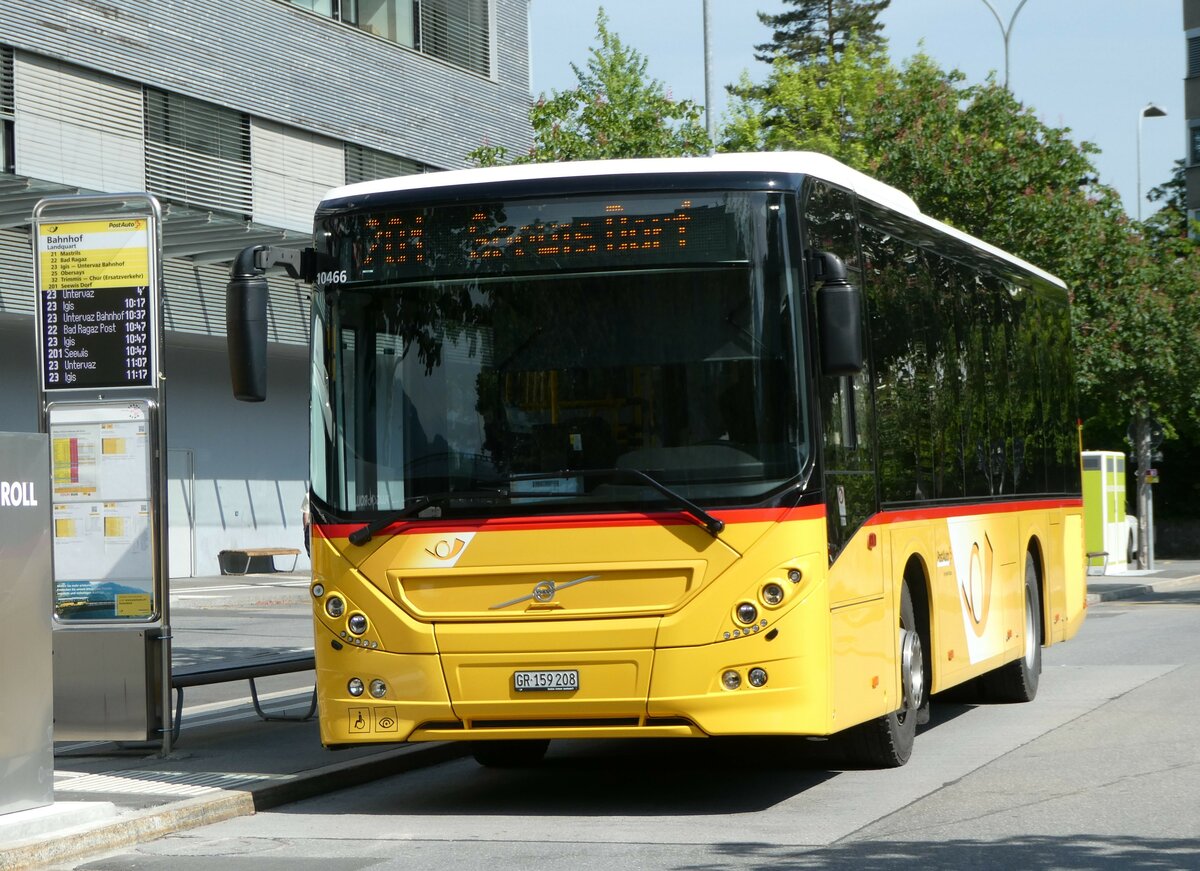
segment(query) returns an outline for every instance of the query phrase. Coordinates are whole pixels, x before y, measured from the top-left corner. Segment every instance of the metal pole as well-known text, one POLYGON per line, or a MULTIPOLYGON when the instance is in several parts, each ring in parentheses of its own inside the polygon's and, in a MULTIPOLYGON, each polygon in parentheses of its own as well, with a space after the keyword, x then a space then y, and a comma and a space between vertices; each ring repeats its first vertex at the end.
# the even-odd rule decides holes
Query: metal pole
POLYGON ((1164 117, 1167 113, 1151 101, 1140 110, 1138 118, 1136 159, 1137 163, 1137 218, 1140 223, 1142 216, 1141 158, 1140 158, 1142 134, 1142 120, 1146 117, 1164 117))
POLYGON ((1136 422, 1137 486, 1138 518, 1138 568, 1146 570, 1154 569, 1153 554, 1150 542, 1152 535, 1151 514, 1152 510, 1152 499, 1151 486, 1148 481, 1152 450, 1151 443, 1151 431, 1149 409, 1137 408, 1136 422))
POLYGON ((1141 161, 1140 154, 1141 150, 1142 128, 1142 122, 1145 115, 1145 109, 1141 109, 1138 116, 1137 135, 1136 158, 1136 185, 1137 219, 1140 223, 1142 219, 1141 171, 1141 161))
POLYGON ((703 28, 705 101, 706 130, 711 146, 715 148, 715 130, 713 86, 711 70, 712 64, 710 4, 709 0, 702 1, 703 28))
POLYGON ((1015 9, 1006 27, 989 0, 981 0, 991 12, 1001 30, 1004 44, 1004 57, 1005 61, 1004 72, 1004 88, 1009 90, 1009 48, 1012 29, 1018 14, 1028 0, 1022 0, 1015 9))

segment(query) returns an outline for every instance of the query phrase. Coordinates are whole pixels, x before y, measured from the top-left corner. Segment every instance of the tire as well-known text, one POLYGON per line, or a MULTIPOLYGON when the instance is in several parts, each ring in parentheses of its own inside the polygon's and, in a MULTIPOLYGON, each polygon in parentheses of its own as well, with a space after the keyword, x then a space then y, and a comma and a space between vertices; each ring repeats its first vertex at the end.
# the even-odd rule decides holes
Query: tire
POLYGON ((543 759, 550 743, 548 739, 531 739, 529 740, 503 740, 474 742, 471 749, 476 762, 484 767, 507 769, 535 766, 543 759))
POLYGON ((1041 669, 1042 624, 1037 572, 1033 555, 1027 552, 1025 564, 1024 605, 1024 652, 1020 658, 982 676, 981 682, 986 698, 990 701, 1005 703, 1020 703, 1032 701, 1036 697, 1041 669))
POLYGON ((1131 567, 1135 564, 1136 552, 1134 537, 1133 533, 1131 532, 1128 537, 1127 548, 1127 567, 1131 567))
POLYGON ((856 761, 874 768, 894 768, 902 766, 909 760, 914 744, 917 724, 923 709, 927 714, 928 698, 927 671, 922 643, 918 631, 910 592, 906 582, 901 588, 901 601, 899 625, 902 706, 899 710, 849 729, 846 734, 848 749, 856 761))

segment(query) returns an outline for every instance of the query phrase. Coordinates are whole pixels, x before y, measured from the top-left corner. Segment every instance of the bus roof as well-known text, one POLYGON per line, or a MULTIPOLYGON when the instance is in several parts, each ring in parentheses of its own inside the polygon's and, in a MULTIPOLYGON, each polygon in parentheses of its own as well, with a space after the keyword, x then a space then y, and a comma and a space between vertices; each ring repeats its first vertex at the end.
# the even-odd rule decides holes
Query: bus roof
POLYGON ((324 196, 322 207, 338 201, 374 194, 536 180, 645 175, 723 173, 782 173, 812 176, 853 191, 859 196, 1015 265, 1065 289, 1065 284, 1059 278, 1020 258, 924 214, 909 195, 823 154, 812 152, 763 152, 759 153, 725 153, 701 157, 625 159, 526 164, 426 173, 362 182, 333 189, 324 196))

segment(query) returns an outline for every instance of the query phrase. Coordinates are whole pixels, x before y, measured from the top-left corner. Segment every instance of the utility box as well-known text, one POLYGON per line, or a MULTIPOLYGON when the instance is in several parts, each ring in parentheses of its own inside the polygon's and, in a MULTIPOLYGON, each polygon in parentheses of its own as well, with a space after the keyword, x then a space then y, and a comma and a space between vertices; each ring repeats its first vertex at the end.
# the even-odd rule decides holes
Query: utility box
POLYGON ((1085 544, 1088 555, 1088 573, 1096 573, 1096 569, 1124 571, 1127 567, 1130 534, 1126 517, 1126 490, 1125 475, 1126 459, 1124 453, 1109 451, 1084 451, 1082 457, 1082 484, 1085 522, 1085 544))
POLYGON ((0 433, 0 611, 6 624, 0 635, 0 815, 53 805, 53 727, 52 648, 50 610, 52 580, 49 441, 45 434, 0 433))

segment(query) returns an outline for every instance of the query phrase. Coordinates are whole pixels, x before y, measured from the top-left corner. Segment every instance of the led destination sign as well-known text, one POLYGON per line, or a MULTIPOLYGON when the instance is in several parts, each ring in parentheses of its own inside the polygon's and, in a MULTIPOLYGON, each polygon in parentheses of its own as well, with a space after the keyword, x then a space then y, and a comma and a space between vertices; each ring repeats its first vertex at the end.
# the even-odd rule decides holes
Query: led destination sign
POLYGON ((647 195, 614 199, 566 198, 542 202, 521 201, 366 212, 326 219, 333 241, 334 259, 352 280, 372 281, 421 277, 429 275, 495 274, 583 269, 644 267, 742 262, 747 256, 743 232, 747 195, 733 193, 691 195, 647 195))
POLYGON ((41 223, 38 228, 39 328, 43 390, 153 386, 155 382, 154 341, 148 220, 144 218, 41 223))

